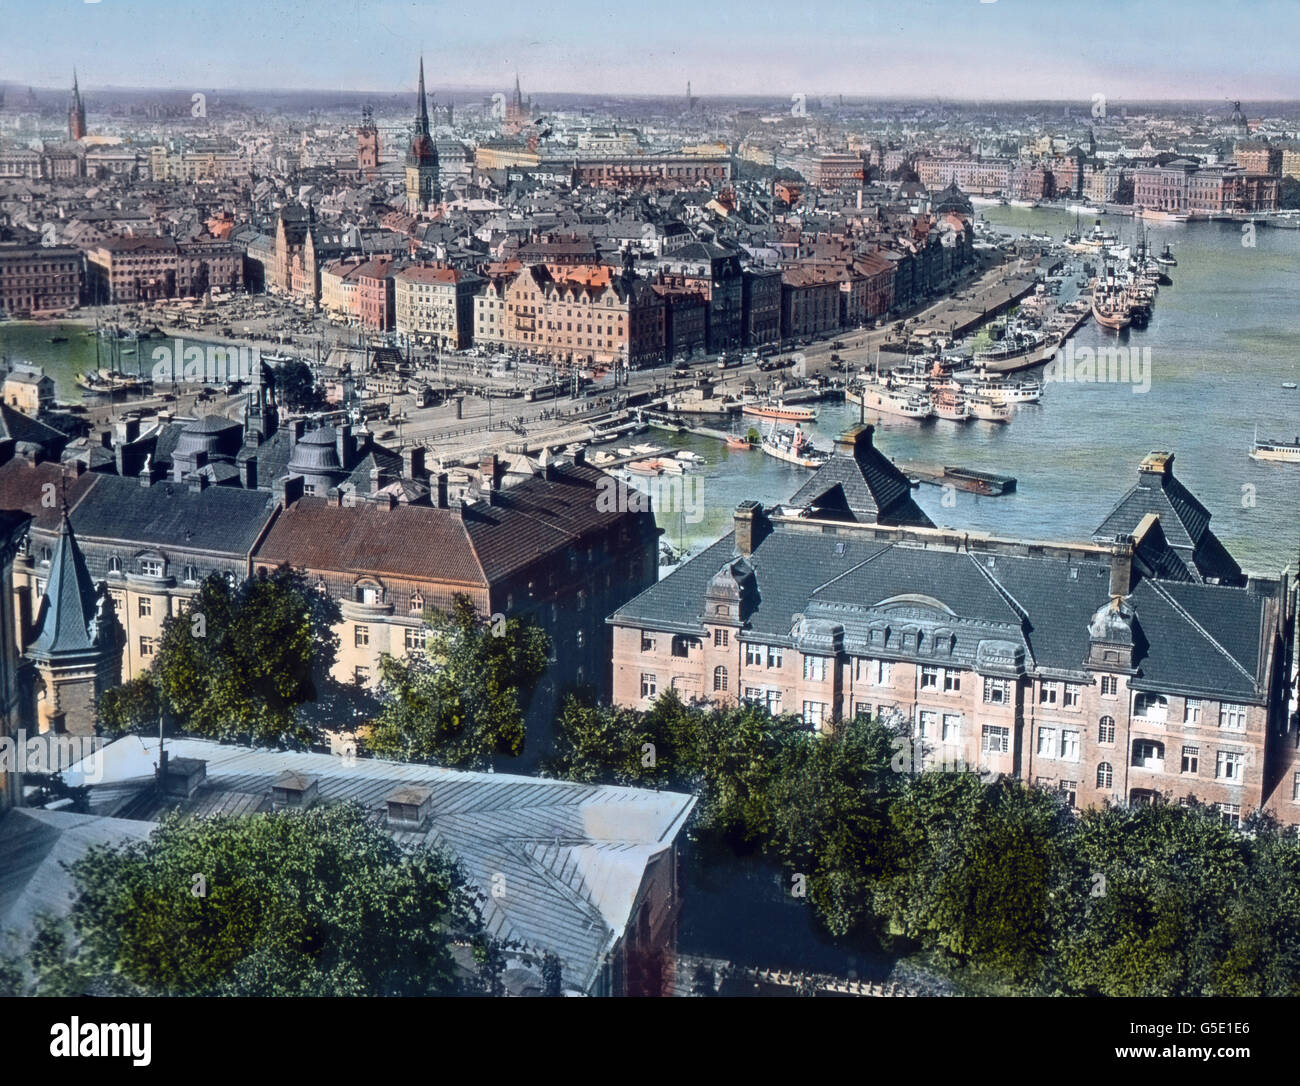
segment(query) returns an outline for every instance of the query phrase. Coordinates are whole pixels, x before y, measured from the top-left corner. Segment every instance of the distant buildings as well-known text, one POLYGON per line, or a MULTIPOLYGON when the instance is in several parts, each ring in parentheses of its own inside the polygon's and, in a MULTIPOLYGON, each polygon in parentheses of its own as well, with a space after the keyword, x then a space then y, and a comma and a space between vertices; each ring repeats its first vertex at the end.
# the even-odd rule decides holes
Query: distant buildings
POLYGON ((13 318, 42 317, 63 314, 80 306, 83 281, 83 256, 77 249, 60 245, 42 245, 36 237, 0 230, 0 311, 13 318))

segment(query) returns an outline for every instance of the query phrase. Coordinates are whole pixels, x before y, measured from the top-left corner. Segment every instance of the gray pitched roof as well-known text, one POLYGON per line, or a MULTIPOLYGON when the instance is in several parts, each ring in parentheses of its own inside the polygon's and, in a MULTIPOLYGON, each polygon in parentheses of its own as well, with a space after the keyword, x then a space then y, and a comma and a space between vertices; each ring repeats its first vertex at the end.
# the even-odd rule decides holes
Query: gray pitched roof
POLYGON ((1093 539, 1099 542, 1109 542, 1122 535, 1133 535, 1138 525, 1147 514, 1158 515, 1165 540, 1177 553, 1190 574, 1197 579, 1216 579, 1229 584, 1244 584, 1244 576, 1239 565, 1209 528, 1211 514, 1173 474, 1173 453, 1154 452, 1144 459, 1139 468, 1138 481, 1119 501, 1094 532, 1093 539))
MULTIPOLYGON (((809 622, 839 626, 846 654, 933 661, 928 649, 919 656, 896 641, 876 641, 874 631, 920 629, 928 642, 950 640, 952 657, 966 667, 982 667, 982 647, 996 643, 1022 655, 1025 670, 1081 672, 1089 650, 1089 621, 1110 598, 1110 558, 1105 553, 1074 550, 1070 555, 952 549, 921 540, 878 540, 847 525, 841 527, 779 521, 746 559, 755 579, 751 605, 742 609, 740 639, 796 646, 809 622)), ((1243 701, 1262 698, 1265 678, 1260 647, 1268 621, 1268 591, 1181 581, 1140 578, 1129 597, 1141 635, 1134 686, 1172 689, 1243 701)), ((611 623, 701 636, 702 603, 710 582, 738 553, 731 533, 617 610, 611 623)))
POLYGON ((932 527, 932 523, 911 497, 911 481, 872 443, 873 426, 863 425, 854 427, 836 439, 833 455, 795 494, 788 504, 809 511, 809 516, 824 516, 832 519, 932 527))
MULTIPOLYGON (((207 779, 184 808, 191 813, 264 810, 272 786, 287 770, 317 778, 320 802, 356 801, 382 817, 388 799, 401 790, 419 786, 430 792, 430 816, 421 830, 392 829, 399 843, 442 846, 460 861, 468 881, 479 889, 486 927, 497 937, 558 954, 567 981, 588 991, 598 981, 605 957, 629 924, 648 866, 673 845, 696 801, 691 795, 500 774, 467 772, 424 765, 363 759, 351 764, 331 755, 251 749, 192 739, 167 740, 169 757, 204 759, 207 779), (504 896, 491 893, 504 880, 504 896)), ((153 789, 158 740, 128 735, 102 749, 99 783, 91 782, 90 803, 95 813, 153 819, 165 809, 153 789)), ((65 776, 80 784, 74 770, 65 776)))
POLYGON ((33 655, 40 657, 66 656, 95 651, 106 631, 100 629, 97 619, 99 596, 65 514, 62 521, 52 560, 49 580, 37 617, 38 634, 29 651, 33 655))
POLYGON ((243 556, 249 554, 275 509, 267 491, 212 486, 198 492, 181 483, 158 481, 147 487, 140 479, 103 475, 96 477, 71 512, 71 524, 81 540, 119 540, 157 547, 177 547, 243 556))

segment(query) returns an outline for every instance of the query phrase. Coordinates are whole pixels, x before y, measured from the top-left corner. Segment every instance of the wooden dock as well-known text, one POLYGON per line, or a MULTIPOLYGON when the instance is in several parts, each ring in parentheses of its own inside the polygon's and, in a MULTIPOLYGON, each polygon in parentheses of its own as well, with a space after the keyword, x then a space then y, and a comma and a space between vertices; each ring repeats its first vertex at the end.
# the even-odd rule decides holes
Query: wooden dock
POLYGON ((900 468, 909 478, 935 486, 949 487, 983 496, 1001 496, 1015 491, 1017 486, 1016 477, 947 465, 940 466, 900 464, 900 468))

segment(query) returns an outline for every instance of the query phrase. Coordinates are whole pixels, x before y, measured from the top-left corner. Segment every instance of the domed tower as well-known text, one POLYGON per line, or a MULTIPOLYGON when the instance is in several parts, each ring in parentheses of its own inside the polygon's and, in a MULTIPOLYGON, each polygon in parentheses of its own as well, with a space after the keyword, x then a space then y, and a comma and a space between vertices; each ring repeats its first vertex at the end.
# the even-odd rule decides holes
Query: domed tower
POLYGON ((351 461, 354 447, 351 429, 346 425, 337 430, 333 426, 325 425, 304 434, 296 440, 287 467, 289 477, 302 477, 304 495, 324 496, 346 479, 352 467, 351 461))
POLYGON ((429 210, 441 201, 441 192, 438 179, 439 171, 438 152, 431 136, 425 87, 423 60, 421 56, 419 68, 417 114, 411 143, 405 161, 405 183, 408 213, 418 214, 429 210))

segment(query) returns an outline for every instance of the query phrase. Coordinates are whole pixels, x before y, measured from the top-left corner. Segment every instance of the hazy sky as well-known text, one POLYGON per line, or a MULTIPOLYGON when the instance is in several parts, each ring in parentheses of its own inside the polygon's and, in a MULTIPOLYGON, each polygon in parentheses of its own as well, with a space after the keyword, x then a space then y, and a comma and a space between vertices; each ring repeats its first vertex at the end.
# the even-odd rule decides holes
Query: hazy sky
POLYGON ((1294 61, 1300 29, 1300 0, 843 0, 663 0, 633 3, 605 0, 494 0, 450 3, 386 0, 0 0, 0 79, 45 86, 65 86, 75 63, 84 86, 168 87, 198 90, 238 87, 408 91, 414 87, 417 54, 423 48, 430 86, 455 85, 507 91, 518 68, 526 92, 575 91, 682 94, 689 79, 696 95, 744 93, 935 96, 949 98, 1043 98, 1090 101, 1095 93, 1109 98, 1300 99, 1300 67, 1294 61))

